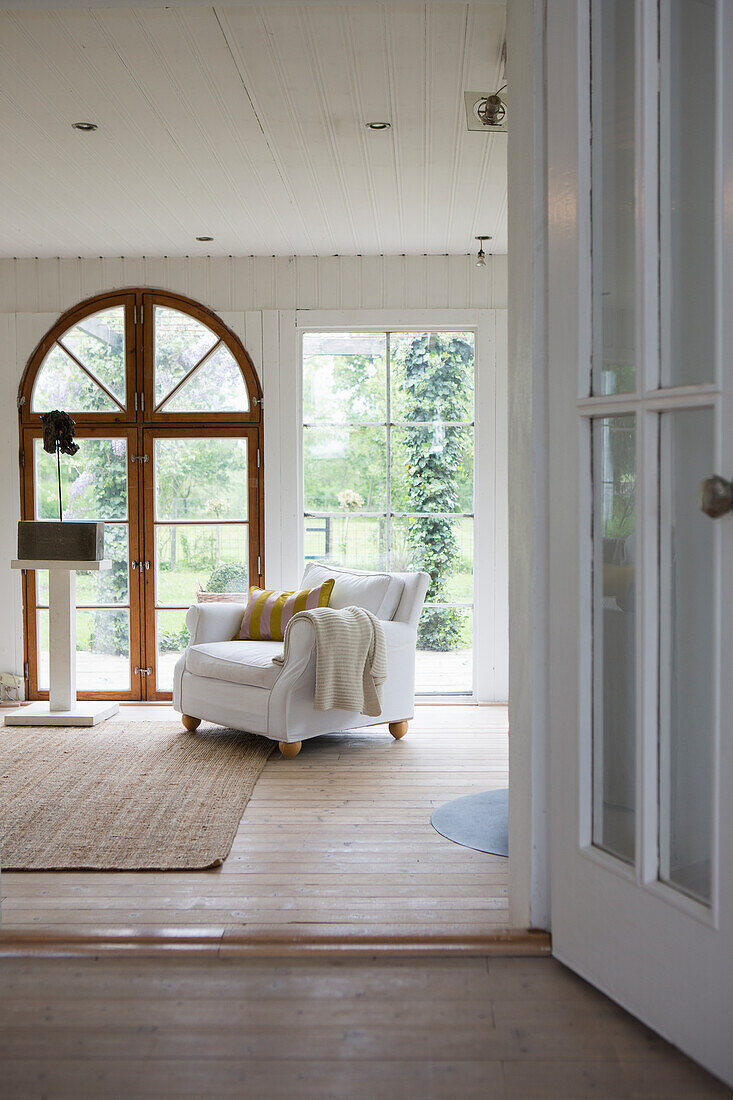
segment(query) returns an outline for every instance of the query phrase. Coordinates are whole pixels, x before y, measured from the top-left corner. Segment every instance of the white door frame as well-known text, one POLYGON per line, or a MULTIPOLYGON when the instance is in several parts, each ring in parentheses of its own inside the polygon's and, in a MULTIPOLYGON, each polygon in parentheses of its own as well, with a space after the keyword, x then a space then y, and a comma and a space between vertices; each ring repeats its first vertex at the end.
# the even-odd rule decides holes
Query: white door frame
POLYGON ((550 928, 547 775, 548 700, 548 482, 546 269, 547 241, 545 39, 546 0, 507 0, 507 78, 511 87, 511 124, 508 131, 508 315, 509 525, 509 776, 509 919, 512 927, 550 928))

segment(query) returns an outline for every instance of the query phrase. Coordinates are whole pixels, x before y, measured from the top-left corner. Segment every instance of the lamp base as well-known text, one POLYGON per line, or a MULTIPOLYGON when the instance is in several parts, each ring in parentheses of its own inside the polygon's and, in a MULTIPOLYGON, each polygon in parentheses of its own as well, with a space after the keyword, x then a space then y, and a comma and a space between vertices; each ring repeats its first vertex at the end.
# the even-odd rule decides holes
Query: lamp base
POLYGON ((4 715, 4 721, 6 726, 94 726, 119 712, 119 703, 112 701, 83 701, 75 701, 70 710, 52 711, 48 702, 42 701, 34 702, 4 715))

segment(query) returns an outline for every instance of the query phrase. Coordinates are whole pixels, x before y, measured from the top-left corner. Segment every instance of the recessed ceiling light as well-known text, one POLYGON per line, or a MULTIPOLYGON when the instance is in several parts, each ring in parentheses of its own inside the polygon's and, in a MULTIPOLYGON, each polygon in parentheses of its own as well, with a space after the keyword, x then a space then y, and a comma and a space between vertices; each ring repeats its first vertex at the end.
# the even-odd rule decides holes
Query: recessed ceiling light
POLYGON ((203 235, 195 237, 198 242, 210 242, 214 240, 213 236, 203 235))
POLYGON ((390 129, 391 127, 391 123, 382 121, 384 122, 369 122, 365 124, 367 128, 378 131, 390 129))
POLYGON ((84 121, 80 121, 72 123, 72 128, 85 132, 92 132, 98 130, 98 125, 92 122, 84 121))

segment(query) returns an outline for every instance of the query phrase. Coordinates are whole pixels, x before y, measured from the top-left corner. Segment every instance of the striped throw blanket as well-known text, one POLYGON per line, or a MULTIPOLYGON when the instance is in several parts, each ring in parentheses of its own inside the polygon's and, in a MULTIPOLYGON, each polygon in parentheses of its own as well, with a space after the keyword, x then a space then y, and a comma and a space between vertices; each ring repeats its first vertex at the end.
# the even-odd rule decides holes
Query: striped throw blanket
POLYGON ((294 623, 306 618, 312 623, 315 634, 316 666, 315 710, 343 709, 376 717, 381 713, 382 689, 387 673, 386 644, 381 622, 369 611, 358 607, 339 609, 322 607, 296 613, 286 626, 283 655, 272 659, 277 663, 286 663, 289 652, 289 637, 294 623))

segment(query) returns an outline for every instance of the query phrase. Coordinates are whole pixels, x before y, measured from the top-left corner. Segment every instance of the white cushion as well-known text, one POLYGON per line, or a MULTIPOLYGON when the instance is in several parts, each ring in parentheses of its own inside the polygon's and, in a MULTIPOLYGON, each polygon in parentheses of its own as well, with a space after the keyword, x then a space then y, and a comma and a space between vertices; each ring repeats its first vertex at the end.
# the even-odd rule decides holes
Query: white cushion
POLYGON ((186 671, 196 675, 245 685, 270 689, 282 670, 282 666, 273 662, 273 657, 283 653, 283 642, 238 640, 234 641, 214 642, 190 646, 186 652, 186 671))
POLYGON ((307 564, 300 587, 313 587, 331 576, 336 580, 328 606, 339 609, 349 606, 361 607, 373 613, 377 618, 388 621, 392 619, 400 601, 404 585, 402 580, 399 576, 387 573, 368 572, 331 566, 316 562, 307 564))

